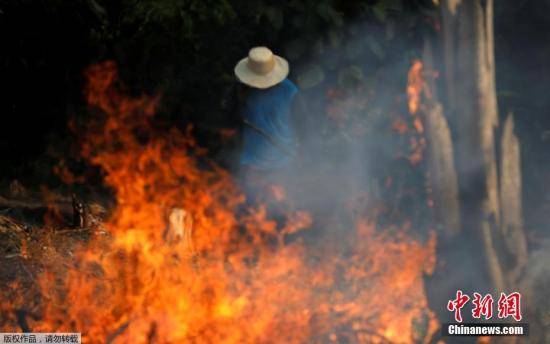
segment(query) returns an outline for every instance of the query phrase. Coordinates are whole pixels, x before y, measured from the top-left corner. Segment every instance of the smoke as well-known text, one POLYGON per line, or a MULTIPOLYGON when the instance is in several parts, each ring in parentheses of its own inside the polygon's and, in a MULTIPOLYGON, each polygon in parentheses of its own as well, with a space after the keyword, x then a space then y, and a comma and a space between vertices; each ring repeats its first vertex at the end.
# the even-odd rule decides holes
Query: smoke
MULTIPOLYGON (((287 195, 285 202, 291 203, 292 207, 310 212, 313 216, 315 229, 304 234, 309 242, 330 241, 345 248, 345 233, 351 230, 359 217, 376 220, 380 231, 388 230, 388 224, 409 224, 411 237, 426 239, 431 231, 437 227, 429 202, 429 180, 426 175, 425 152, 420 148, 422 159, 415 163, 410 158, 414 151, 412 140, 422 138, 414 130, 414 125, 406 107, 406 74, 414 58, 419 56, 422 47, 419 39, 394 40, 387 44, 387 34, 370 25, 353 25, 348 29, 355 34, 347 36, 337 47, 327 49, 321 54, 312 53, 307 60, 291 64, 291 79, 301 87, 292 111, 297 139, 300 144, 299 155, 286 171, 270 171, 270 178, 283 184, 287 195), (404 122, 404 132, 396 132, 394 123, 400 120, 404 122), (368 49, 369 53, 357 53, 358 49, 368 49), (381 47, 372 42, 385 42, 381 47), (350 51, 356 52, 356 56, 349 56, 350 51)), ((456 239, 456 245, 442 245, 437 249, 447 257, 447 264, 454 264, 454 274, 428 277, 428 296, 433 310, 438 313, 440 319, 452 320, 452 314, 445 310, 446 301, 452 299, 457 289, 472 292, 490 293, 489 278, 485 272, 486 259, 480 253, 483 248, 473 229, 468 229, 456 239)), ((549 282, 543 277, 550 258, 541 249, 531 254, 520 288, 530 298, 525 307, 527 312, 541 304, 539 290, 549 282)), ((460 174, 472 178, 462 181, 462 191, 471 194, 479 193, 478 175, 483 169, 479 162, 471 161, 460 166, 460 174)), ((473 143, 474 137, 453 137, 455 151, 473 143)), ((525 208, 539 207, 528 198, 525 208)), ((470 210, 465 206, 463 218, 468 219, 470 210)), ((274 203, 280 202, 268 197, 263 202, 274 203)), ((500 106, 500 113, 507 113, 507 106, 500 106)), ((523 170, 529 165, 523 160, 523 170)))
MULTIPOLYGON (((296 207, 306 209, 320 219, 347 212, 347 217, 371 215, 360 213, 378 211, 377 206, 388 208, 384 213, 393 213, 401 219, 423 221, 418 215, 426 205, 418 203, 426 200, 423 162, 411 163, 409 159, 415 148, 411 146, 411 140, 416 139, 406 100, 407 72, 415 55, 409 52, 419 49, 416 40, 388 39, 388 32, 375 25, 356 24, 342 30, 349 35, 331 39, 333 44, 325 35, 319 35, 318 44, 323 46, 322 52, 311 50, 309 56, 296 61, 290 61, 291 72, 290 79, 298 85, 300 90, 294 99, 291 116, 295 137, 298 144, 298 155, 286 169, 268 171, 264 175, 271 180, 284 184, 288 199, 296 207), (402 120, 406 127, 407 133, 395 132, 394 121, 402 120), (357 208, 355 213, 349 211, 349 206, 357 208)), ((426 234, 428 228, 422 228, 419 232, 426 234)), ((246 176, 241 174, 239 179, 246 180, 246 176)), ((285 57, 285 51, 277 52, 285 57)))

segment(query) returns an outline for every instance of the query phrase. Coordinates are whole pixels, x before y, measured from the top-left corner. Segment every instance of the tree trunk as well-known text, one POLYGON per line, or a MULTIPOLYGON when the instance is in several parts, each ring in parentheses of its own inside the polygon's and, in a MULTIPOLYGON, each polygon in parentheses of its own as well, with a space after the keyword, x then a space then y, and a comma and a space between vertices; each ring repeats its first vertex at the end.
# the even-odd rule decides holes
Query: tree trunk
POLYGON ((494 131, 498 125, 498 118, 495 87, 494 52, 493 41, 493 0, 445 0, 442 4, 445 55, 448 100, 452 117, 456 126, 456 144, 460 194, 462 202, 463 224, 466 237, 470 240, 480 240, 482 253, 490 280, 489 288, 496 292, 504 290, 505 280, 498 252, 496 239, 500 222, 500 213, 494 131))
POLYGON ((428 145, 427 155, 428 173, 428 179, 434 204, 434 212, 439 239, 449 242, 455 239, 460 230, 460 211, 457 176, 454 161, 454 151, 451 134, 447 120, 444 115, 443 108, 437 96, 434 79, 429 74, 435 70, 433 54, 430 37, 425 37, 424 42, 423 62, 427 72, 426 79, 427 95, 424 100, 425 104, 423 113, 426 126, 426 134, 428 145))
POLYGON ((519 276, 527 263, 528 257, 526 238, 523 230, 521 174, 521 164, 520 157, 519 142, 514 132, 514 122, 513 115, 509 114, 504 123, 500 145, 500 193, 501 215, 501 234, 503 238, 505 250, 505 269, 507 272, 507 280, 511 283, 511 287, 517 287, 519 276))
POLYGON ((463 280, 468 271, 463 256, 464 248, 457 245, 461 234, 460 208, 458 186, 458 179, 454 159, 454 148, 448 122, 438 96, 433 73, 436 69, 431 36, 425 35, 424 42, 423 61, 425 69, 425 88, 422 111, 426 129, 428 181, 433 201, 433 210, 438 238, 436 250, 437 264, 432 274, 424 279, 429 306, 443 324, 451 321, 452 315, 446 310, 447 302, 456 292, 456 288, 464 289, 463 280))

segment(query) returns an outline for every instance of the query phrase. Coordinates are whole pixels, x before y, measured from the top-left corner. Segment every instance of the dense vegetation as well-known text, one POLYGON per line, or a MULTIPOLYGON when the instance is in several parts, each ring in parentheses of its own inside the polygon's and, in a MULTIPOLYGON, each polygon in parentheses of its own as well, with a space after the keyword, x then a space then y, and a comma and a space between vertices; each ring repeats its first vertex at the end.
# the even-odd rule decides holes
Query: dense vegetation
MULTIPOLYGON (((217 129, 235 127, 236 123, 229 110, 234 63, 253 45, 265 44, 290 60, 292 67, 291 77, 301 87, 310 107, 305 123, 319 123, 318 134, 338 138, 353 128, 360 128, 361 138, 380 143, 379 129, 387 127, 391 111, 402 114, 406 112, 405 103, 396 103, 395 96, 404 91, 407 70, 413 58, 419 55, 423 35, 439 30, 437 1, 375 0, 366 1, 308 0, 304 1, 226 0, 120 0, 34 1, 0 1, 0 33, 3 44, 1 65, 5 94, 0 98, 4 132, 0 139, 4 178, 8 179, 30 175, 36 182, 64 153, 67 120, 71 117, 85 117, 81 92, 83 69, 91 63, 113 58, 118 63, 126 88, 135 94, 163 92, 161 119, 182 127, 191 122, 202 144, 219 153, 217 129), (338 100, 353 99, 354 92, 367 100, 351 103, 338 100)), ((543 91, 550 81, 544 72, 549 51, 544 42, 550 27, 542 13, 550 6, 546 0, 537 4, 523 2, 498 2, 495 9, 497 74, 500 114, 515 111, 525 164, 535 168, 524 168, 525 190, 533 204, 544 202, 544 192, 533 193, 529 190, 539 190, 548 172, 543 167, 547 154, 544 145, 547 139, 548 120, 544 113, 548 100, 543 91)), ((394 153, 382 150, 377 153, 387 157, 394 153)), ((536 222, 542 217, 526 216, 536 222)), ((537 212, 540 207, 525 207, 537 212)), ((52 181, 49 174, 43 180, 52 181)))

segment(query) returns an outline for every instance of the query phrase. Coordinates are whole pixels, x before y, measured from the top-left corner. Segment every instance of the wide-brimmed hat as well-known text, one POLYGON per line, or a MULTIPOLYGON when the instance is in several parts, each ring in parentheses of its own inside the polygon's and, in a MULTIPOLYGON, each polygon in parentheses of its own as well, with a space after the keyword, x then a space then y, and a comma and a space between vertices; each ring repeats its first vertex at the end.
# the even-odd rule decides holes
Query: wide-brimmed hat
POLYGON ((268 88, 277 84, 284 80, 287 76, 289 72, 288 62, 283 58, 274 54, 271 50, 265 47, 254 47, 249 52, 248 56, 237 63, 234 70, 236 76, 241 82, 252 87, 262 89, 268 88))

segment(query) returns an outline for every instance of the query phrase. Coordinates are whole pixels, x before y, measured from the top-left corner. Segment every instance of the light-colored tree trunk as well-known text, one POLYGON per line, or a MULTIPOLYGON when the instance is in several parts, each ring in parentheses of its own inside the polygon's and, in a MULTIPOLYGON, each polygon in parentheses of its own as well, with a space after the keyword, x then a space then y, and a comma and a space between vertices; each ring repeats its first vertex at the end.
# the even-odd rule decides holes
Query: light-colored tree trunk
POLYGON ((497 245, 500 220, 500 206, 497 164, 495 149, 495 131, 498 125, 498 116, 495 87, 494 49, 493 36, 493 0, 447 0, 442 2, 445 67, 446 71, 448 100, 456 131, 455 147, 457 152, 458 171, 463 214, 463 228, 472 234, 471 239, 479 239, 491 284, 494 291, 503 291, 506 285, 497 245))
POLYGON ((423 60, 426 73, 425 81, 428 93, 424 100, 425 104, 423 113, 426 126, 426 136, 428 144, 427 156, 428 174, 428 179, 434 204, 434 211, 439 239, 448 242, 454 240, 460 231, 460 211, 457 175, 454 162, 454 151, 451 134, 447 120, 444 115, 443 108, 437 96, 434 78, 429 75, 435 71, 434 60, 431 41, 429 37, 425 37, 424 42, 423 60))
MULTIPOLYGON (((439 263, 433 275, 426 279, 430 305, 444 323, 449 316, 443 310, 446 295, 462 288, 491 292, 495 295, 516 290, 519 276, 525 266, 528 256, 526 241, 523 229, 521 199, 521 171, 519 142, 514 132, 514 123, 511 115, 505 120, 502 132, 498 133, 499 120, 496 95, 493 29, 493 0, 441 0, 442 23, 443 73, 446 91, 440 101, 445 105, 444 110, 435 92, 436 88, 434 81, 427 88, 434 90, 434 94, 427 102, 424 113, 427 131, 429 179, 433 192, 436 219, 441 227, 439 231, 437 256, 439 263)), ((427 69, 435 69, 429 39, 426 37, 423 58, 427 69)), ((499 343, 516 343, 515 338, 508 337, 493 340, 499 343)))
POLYGON ((511 283, 513 288, 517 286, 520 274, 525 267, 528 257, 527 244, 525 234, 523 230, 521 172, 521 164, 519 142, 517 137, 514 132, 514 118, 510 113, 504 122, 500 145, 500 194, 501 216, 501 229, 505 250, 505 264, 507 280, 511 283))
POLYGON ((173 208, 168 215, 167 227, 164 233, 164 237, 167 244, 172 245, 178 245, 179 253, 185 258, 193 258, 196 254, 193 241, 193 219, 191 214, 182 208, 173 208))

